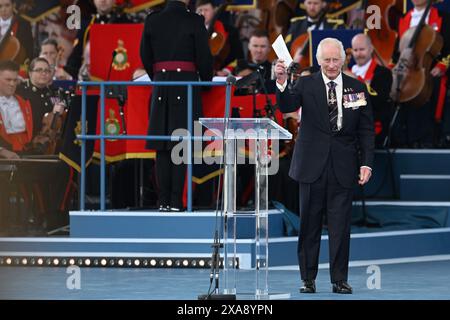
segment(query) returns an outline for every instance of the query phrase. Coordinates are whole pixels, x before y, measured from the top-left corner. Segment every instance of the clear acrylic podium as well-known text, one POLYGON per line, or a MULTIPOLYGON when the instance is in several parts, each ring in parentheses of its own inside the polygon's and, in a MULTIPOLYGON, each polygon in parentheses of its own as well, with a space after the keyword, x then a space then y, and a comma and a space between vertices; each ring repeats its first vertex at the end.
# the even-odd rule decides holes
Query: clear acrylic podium
MULTIPOLYGON (((200 118, 199 122, 216 135, 223 138, 224 163, 223 202, 223 263, 222 294, 235 294, 238 298, 251 299, 290 299, 290 293, 269 293, 268 284, 268 264, 269 260, 268 247, 269 230, 268 225, 268 174, 270 165, 275 162, 271 160, 269 148, 273 153, 277 153, 278 140, 285 140, 293 138, 290 133, 275 122, 267 118, 200 118), (255 165, 255 210, 254 214, 255 224, 255 248, 253 260, 255 268, 255 291, 251 293, 243 293, 237 292, 237 256, 236 225, 238 213, 236 211, 236 168, 241 160, 245 162, 245 158, 239 158, 239 150, 244 148, 246 139, 249 146, 249 157, 255 165)), ((253 213, 245 213, 247 217, 253 213)))

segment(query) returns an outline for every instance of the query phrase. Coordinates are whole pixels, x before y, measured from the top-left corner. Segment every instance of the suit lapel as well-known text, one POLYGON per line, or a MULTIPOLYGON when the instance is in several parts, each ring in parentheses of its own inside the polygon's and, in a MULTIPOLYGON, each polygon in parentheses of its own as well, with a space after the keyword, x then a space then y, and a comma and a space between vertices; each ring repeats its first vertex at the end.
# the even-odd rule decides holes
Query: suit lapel
POLYGON ((315 82, 314 89, 314 97, 315 97, 318 110, 320 117, 325 128, 330 129, 329 121, 328 104, 327 100, 325 84, 322 77, 321 72, 321 70, 313 75, 314 81, 315 82))

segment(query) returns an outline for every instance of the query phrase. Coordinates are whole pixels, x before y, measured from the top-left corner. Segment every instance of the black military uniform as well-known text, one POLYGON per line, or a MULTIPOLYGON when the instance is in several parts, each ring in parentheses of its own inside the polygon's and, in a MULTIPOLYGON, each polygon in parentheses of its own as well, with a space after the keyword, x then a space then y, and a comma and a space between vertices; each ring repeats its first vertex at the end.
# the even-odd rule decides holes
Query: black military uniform
MULTIPOLYGON (((296 38, 303 34, 307 32, 309 27, 315 24, 306 16, 296 17, 291 19, 291 24, 286 36, 285 39, 286 44, 290 50, 292 44, 296 38)), ((332 19, 326 18, 321 24, 318 28, 314 28, 319 30, 326 29, 340 29, 345 28, 344 21, 341 19, 332 19)))
POLYGON ((82 65, 83 59, 83 55, 84 49, 89 39, 90 28, 94 24, 117 24, 130 23, 132 22, 127 15, 114 12, 109 13, 111 14, 103 15, 97 14, 93 15, 90 21, 84 20, 82 22, 81 29, 78 31, 73 50, 70 55, 65 66, 64 65, 64 70, 71 75, 74 79, 78 79, 78 73, 82 65))
MULTIPOLYGON (((141 58, 144 66, 151 79, 155 81, 199 81, 197 80, 208 81, 212 79, 212 58, 208 44, 208 37, 204 22, 204 18, 187 10, 184 2, 178 1, 169 1, 163 10, 150 14, 146 19, 141 44, 141 58)), ((175 129, 187 128, 187 91, 185 86, 178 87, 154 87, 151 102, 151 109, 148 135, 171 135, 175 129)), ((147 141, 147 148, 157 149, 156 166, 159 188, 160 209, 166 211, 168 206, 176 211, 183 207, 182 201, 185 173, 185 165, 175 166, 170 157, 170 150, 177 143, 164 141, 147 141)), ((193 120, 198 119, 202 111, 199 87, 194 89, 193 96, 193 120)))
MULTIPOLYGON (((272 64, 266 60, 265 62, 257 64, 248 61, 244 59, 237 60, 237 65, 233 72, 234 75, 237 75, 244 70, 248 69, 252 70, 257 71, 261 74, 261 76, 264 81, 265 88, 269 94, 275 93, 275 80, 271 80, 272 72, 272 64)), ((254 82, 253 82, 256 86, 256 92, 264 92, 260 79, 258 77, 250 75, 250 77, 254 78, 254 82)), ((235 95, 241 95, 252 94, 251 90, 248 88, 243 88, 235 90, 235 95)))
POLYGON ((42 120, 44 115, 49 112, 52 112, 55 103, 59 101, 58 93, 57 88, 51 85, 43 88, 39 88, 33 85, 29 79, 24 82, 18 85, 17 90, 17 94, 26 100, 30 102, 32 110, 33 124, 33 137, 40 132, 42 125, 42 120))

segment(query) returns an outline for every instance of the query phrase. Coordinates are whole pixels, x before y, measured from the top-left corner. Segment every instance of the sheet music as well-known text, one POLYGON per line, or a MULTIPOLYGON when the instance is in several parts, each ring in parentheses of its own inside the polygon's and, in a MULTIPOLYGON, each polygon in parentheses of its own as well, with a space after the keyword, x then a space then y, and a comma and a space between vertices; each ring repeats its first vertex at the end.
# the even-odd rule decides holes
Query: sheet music
POLYGON ((290 66, 293 61, 282 35, 280 34, 277 38, 272 45, 273 48, 278 58, 284 60, 286 67, 290 66))

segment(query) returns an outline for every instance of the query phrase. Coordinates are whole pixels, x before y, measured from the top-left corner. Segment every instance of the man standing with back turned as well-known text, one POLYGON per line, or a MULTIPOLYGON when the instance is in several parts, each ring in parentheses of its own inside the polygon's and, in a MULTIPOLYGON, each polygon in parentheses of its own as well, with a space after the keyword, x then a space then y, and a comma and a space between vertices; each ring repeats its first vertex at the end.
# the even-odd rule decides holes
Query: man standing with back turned
POLYGON ((348 282, 348 271, 351 213, 353 190, 357 182, 362 185, 368 182, 371 176, 371 168, 373 163, 374 133, 372 111, 369 97, 364 84, 342 73, 342 68, 345 58, 345 52, 341 42, 333 38, 326 38, 321 41, 318 47, 316 57, 322 69, 318 72, 298 79, 292 89, 286 87, 288 78, 284 61, 278 61, 275 68, 277 80, 277 99, 282 112, 291 112, 302 106, 302 117, 300 129, 296 142, 289 175, 300 183, 300 209, 301 221, 298 248, 299 264, 303 285, 300 289, 301 293, 316 293, 315 279, 317 275, 323 214, 327 214, 328 224, 330 273, 333 293, 352 294, 352 289, 348 282))
MULTIPOLYGON (((141 57, 145 70, 153 81, 210 81, 213 75, 211 54, 208 44, 208 37, 203 17, 188 11, 186 6, 190 0, 177 1, 169 0, 164 9, 159 12, 151 13, 146 18, 141 44, 141 57)), ((148 135, 171 135, 176 129, 187 128, 187 91, 186 86, 158 86, 153 88, 151 103, 151 109, 148 135)), ((146 148, 157 150, 156 165, 159 193, 160 211, 171 211, 178 212, 184 210, 182 199, 186 170, 186 164, 175 165, 171 158, 171 150, 179 142, 149 140, 146 148)), ((201 115, 202 109, 201 104, 200 87, 193 87, 193 121, 197 120, 201 115)))

